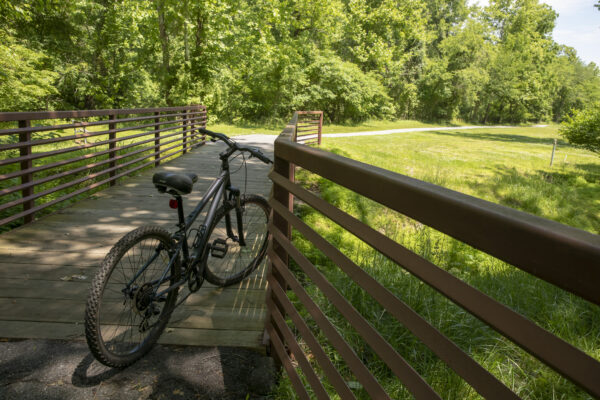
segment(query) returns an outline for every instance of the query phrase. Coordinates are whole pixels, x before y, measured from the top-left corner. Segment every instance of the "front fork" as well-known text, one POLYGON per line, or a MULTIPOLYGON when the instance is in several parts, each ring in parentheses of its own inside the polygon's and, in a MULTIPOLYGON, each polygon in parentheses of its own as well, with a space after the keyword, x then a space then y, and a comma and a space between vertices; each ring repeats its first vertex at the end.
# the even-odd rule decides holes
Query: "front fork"
POLYGON ((243 229, 242 209, 241 204, 240 190, 236 188, 232 187, 229 190, 229 200, 235 207, 237 227, 238 229, 238 235, 236 236, 233 232, 232 226, 231 215, 228 213, 225 214, 227 236, 233 240, 238 242, 240 246, 246 246, 245 241, 243 229))

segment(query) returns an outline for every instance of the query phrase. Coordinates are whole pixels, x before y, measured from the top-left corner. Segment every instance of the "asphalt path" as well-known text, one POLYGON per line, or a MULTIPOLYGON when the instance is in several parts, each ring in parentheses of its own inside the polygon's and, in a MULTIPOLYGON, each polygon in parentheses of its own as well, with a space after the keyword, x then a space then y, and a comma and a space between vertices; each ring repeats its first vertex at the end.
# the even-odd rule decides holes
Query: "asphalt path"
POLYGON ((52 340, 0 341, 0 400, 14 400, 129 399, 263 399, 275 383, 276 370, 271 359, 251 350, 236 348, 174 346, 158 345, 140 361, 125 369, 114 369, 103 366, 94 359, 84 342, 52 340))
MULTIPOLYGON (((515 126, 507 126, 498 125, 494 126, 461 126, 416 128, 408 128, 385 130, 374 131, 352 132, 342 133, 322 134, 322 137, 331 138, 365 136, 377 136, 399 133, 437 131, 460 130, 483 129, 497 129, 518 128, 515 126)), ((278 135, 253 134, 251 135, 247 135, 234 137, 236 141, 243 143, 256 143, 273 144, 278 135)), ((305 140, 316 138, 317 135, 305 135, 301 137, 305 140)), ((544 127, 548 125, 534 125, 530 127, 544 127)))

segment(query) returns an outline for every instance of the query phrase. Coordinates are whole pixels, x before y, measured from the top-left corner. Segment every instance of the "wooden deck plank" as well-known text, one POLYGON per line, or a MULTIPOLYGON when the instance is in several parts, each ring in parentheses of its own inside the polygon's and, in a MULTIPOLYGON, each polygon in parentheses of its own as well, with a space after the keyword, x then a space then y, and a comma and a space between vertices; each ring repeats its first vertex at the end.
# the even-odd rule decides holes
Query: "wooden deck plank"
MULTIPOLYGON (((84 281, 89 283, 96 273, 98 269, 98 264, 82 266, 47 264, 22 264, 4 263, 0 262, 0 280, 25 280, 58 281, 84 281)), ((226 287, 228 290, 240 288, 257 289, 263 289, 266 287, 265 270, 266 264, 264 260, 260 267, 240 283, 226 287)), ((206 281, 203 285, 204 288, 215 288, 216 286, 206 281)))
MULTIPOLYGON (((230 346, 250 348, 264 352, 264 348, 261 344, 262 336, 262 331, 248 331, 205 329, 175 328, 167 327, 158 342, 163 344, 209 346, 230 346)), ((0 337, 5 338, 17 339, 24 338, 85 340, 83 323, 75 323, 16 321, 4 321, 0 326, 0 337)))
MULTIPOLYGON (((1 279, 0 284, 0 298, 18 299, 24 298, 54 300, 67 299, 76 299, 85 302, 90 288, 90 282, 75 280, 71 281, 53 280, 1 279)), ((248 305, 257 306, 264 302, 265 289, 260 287, 256 289, 251 287, 227 287, 223 288, 204 286, 187 299, 185 304, 192 305, 211 305, 218 303, 223 306, 248 305)))
MULTIPOLYGON (((145 224, 160 225, 171 231, 175 229, 176 213, 167 206, 170 196, 158 193, 151 182, 152 175, 159 170, 193 172, 200 175, 192 193, 185 197, 184 204, 188 213, 220 170, 218 154, 224 146, 220 144, 208 144, 156 169, 145 171, 137 176, 124 179, 117 185, 95 194, 89 198, 17 229, 0 235, 0 337, 21 338, 83 339, 83 314, 90 283, 99 265, 114 243, 130 230, 145 224)), ((262 350, 261 341, 266 313, 264 302, 266 291, 266 262, 245 281, 227 288, 218 288, 206 282, 198 292, 190 296, 182 306, 173 313, 169 326, 159 342, 172 344, 241 346, 262 350)), ((241 172, 232 176, 233 185, 267 197, 270 190, 270 183, 267 177, 269 167, 253 159, 248 162, 248 178, 245 183, 241 172)), ((272 156, 272 146, 259 145, 264 152, 272 156)))
MULTIPOLYGON (((171 327, 202 329, 258 330, 262 329, 266 312, 266 307, 255 307, 237 308, 233 311, 231 307, 223 307, 215 305, 210 306, 206 305, 200 306, 181 306, 173 314, 169 323, 171 327)), ((46 304, 46 300, 34 299, 6 299, 0 298, 0 320, 7 321, 16 321, 76 323, 81 323, 85 310, 85 302, 69 300, 55 300, 50 304, 46 304)), ((116 302, 112 304, 105 305, 106 309, 114 310, 115 320, 106 319, 106 323, 116 323, 118 313, 122 306, 122 302, 116 302)))

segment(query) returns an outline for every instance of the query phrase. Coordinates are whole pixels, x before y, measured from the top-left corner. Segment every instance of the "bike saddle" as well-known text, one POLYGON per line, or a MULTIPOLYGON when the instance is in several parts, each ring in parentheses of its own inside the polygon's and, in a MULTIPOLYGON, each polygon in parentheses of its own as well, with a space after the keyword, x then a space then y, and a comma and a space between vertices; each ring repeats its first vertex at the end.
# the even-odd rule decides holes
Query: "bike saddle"
POLYGON ((172 194, 183 195, 188 194, 192 191, 193 185, 198 179, 197 175, 193 173, 180 173, 166 172, 158 172, 154 174, 152 179, 153 183, 160 193, 164 193, 166 192, 172 194))

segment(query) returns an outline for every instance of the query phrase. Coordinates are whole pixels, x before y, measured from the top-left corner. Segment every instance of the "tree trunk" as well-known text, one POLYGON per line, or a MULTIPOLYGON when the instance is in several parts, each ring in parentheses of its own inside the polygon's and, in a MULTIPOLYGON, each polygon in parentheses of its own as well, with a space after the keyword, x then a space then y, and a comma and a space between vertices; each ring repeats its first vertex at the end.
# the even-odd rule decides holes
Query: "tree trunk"
POLYGON ((188 5, 188 0, 184 0, 184 14, 183 18, 184 32, 184 57, 186 62, 190 61, 189 60, 189 49, 188 36, 188 32, 187 19, 189 14, 188 5))
POLYGON ((196 16, 195 42, 195 55, 200 56, 203 52, 204 38, 204 19, 199 10, 196 16))
POLYGON ((156 4, 158 17, 159 33, 162 52, 162 69, 163 95, 166 103, 170 106, 170 92, 171 88, 170 69, 170 60, 169 41, 165 19, 163 0, 157 0, 156 4))

